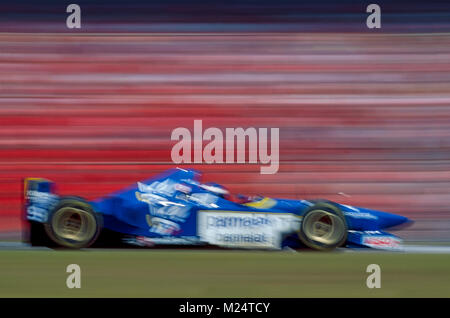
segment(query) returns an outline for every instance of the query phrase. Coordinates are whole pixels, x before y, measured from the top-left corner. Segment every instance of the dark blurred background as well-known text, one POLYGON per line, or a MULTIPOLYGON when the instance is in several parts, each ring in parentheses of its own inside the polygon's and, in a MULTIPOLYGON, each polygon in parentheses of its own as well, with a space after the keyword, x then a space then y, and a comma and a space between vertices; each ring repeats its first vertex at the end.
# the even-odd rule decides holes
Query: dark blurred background
POLYGON ((15 236, 20 229, 22 177, 44 177, 55 181, 61 194, 76 194, 92 199, 174 166, 169 153, 175 142, 170 140, 171 131, 179 126, 193 129, 193 119, 203 119, 203 127, 280 127, 280 169, 276 175, 260 175, 258 165, 184 165, 205 171, 205 180, 223 183, 235 192, 294 198, 324 198, 401 214, 416 220, 415 225, 399 235, 414 241, 450 241, 450 8, 450 2, 390 1, 89 1, 1 1, 0 7, 0 238, 15 236), (74 2, 81 6, 81 29, 66 29, 66 6, 74 2), (380 4, 382 29, 368 29, 366 7, 371 3, 380 4))

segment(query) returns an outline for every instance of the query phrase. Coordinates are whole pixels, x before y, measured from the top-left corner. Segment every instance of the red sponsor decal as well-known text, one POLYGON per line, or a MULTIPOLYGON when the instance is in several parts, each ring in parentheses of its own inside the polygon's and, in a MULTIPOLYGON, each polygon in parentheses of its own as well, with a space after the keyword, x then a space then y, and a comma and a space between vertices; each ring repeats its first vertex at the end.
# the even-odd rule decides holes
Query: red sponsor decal
POLYGON ((371 246, 380 247, 399 247, 400 241, 392 237, 372 236, 374 237, 365 237, 363 241, 363 244, 371 246))

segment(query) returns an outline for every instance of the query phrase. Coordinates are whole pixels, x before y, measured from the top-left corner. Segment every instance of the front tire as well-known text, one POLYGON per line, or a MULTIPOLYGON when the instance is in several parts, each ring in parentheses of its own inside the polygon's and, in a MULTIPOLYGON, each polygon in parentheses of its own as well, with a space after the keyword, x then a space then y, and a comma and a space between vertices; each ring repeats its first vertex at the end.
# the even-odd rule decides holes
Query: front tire
POLYGON ((324 251, 331 250, 343 245, 346 241, 348 228, 346 222, 345 217, 339 208, 334 204, 330 202, 319 202, 307 209, 307 210, 304 214, 300 230, 298 234, 301 242, 311 248, 324 251))
POLYGON ((64 197, 60 201, 49 215, 48 220, 44 227, 47 234, 52 241, 61 247, 78 249, 88 247, 96 241, 100 233, 102 220, 100 215, 94 211, 91 205, 83 199, 75 197, 64 197))

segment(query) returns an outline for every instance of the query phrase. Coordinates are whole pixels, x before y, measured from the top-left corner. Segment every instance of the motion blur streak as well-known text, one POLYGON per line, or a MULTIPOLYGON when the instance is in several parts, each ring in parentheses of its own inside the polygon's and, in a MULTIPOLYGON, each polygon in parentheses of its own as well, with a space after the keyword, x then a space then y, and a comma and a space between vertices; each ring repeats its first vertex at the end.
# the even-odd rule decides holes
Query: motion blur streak
POLYGON ((129 7, 121 25, 119 14, 107 21, 90 17, 80 1, 85 26, 79 32, 65 29, 65 10, 61 4, 47 16, 43 14, 32 23, 12 19, 21 16, 19 7, 9 7, 16 13, 0 24, 6 32, 0 33, 0 230, 16 230, 20 227, 21 178, 38 176, 54 180, 62 194, 78 194, 90 199, 173 166, 170 158, 172 129, 180 126, 192 129, 194 119, 202 119, 204 127, 280 127, 280 169, 276 175, 260 175, 258 165, 190 165, 206 172, 211 180, 220 181, 236 192, 296 198, 323 198, 401 214, 418 221, 405 235, 414 240, 450 240, 450 42, 448 5, 423 13, 410 2, 418 20, 386 14, 387 21, 379 32, 365 28, 366 13, 363 5, 353 6, 348 2, 326 21, 313 19, 326 9, 311 5, 306 18, 310 23, 302 24, 302 15, 294 15, 287 25, 282 18, 287 9, 281 6, 277 22, 270 15, 270 9, 253 12, 260 24, 250 24, 253 15, 240 16, 235 6, 222 24, 172 19, 165 21, 132 23, 129 18, 133 11, 129 7), (347 24, 339 24, 340 13, 347 24), (345 16, 346 9, 354 16, 345 16))

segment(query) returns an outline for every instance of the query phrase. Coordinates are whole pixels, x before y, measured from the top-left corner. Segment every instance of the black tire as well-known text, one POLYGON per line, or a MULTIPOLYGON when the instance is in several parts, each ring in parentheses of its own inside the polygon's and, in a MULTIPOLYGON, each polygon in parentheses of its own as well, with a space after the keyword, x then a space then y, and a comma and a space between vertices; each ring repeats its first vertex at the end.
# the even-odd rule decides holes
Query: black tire
POLYGON ((55 245, 50 239, 47 234, 45 230, 45 227, 43 223, 33 221, 29 221, 29 226, 27 230, 24 234, 24 241, 28 243, 32 246, 53 246, 55 245))
POLYGON ((45 224, 45 230, 49 238, 60 247, 77 249, 89 247, 96 241, 101 231, 102 225, 102 220, 101 215, 95 212, 90 204, 81 198, 75 197, 63 197, 49 215, 48 220, 45 224))
POLYGON ((301 242, 310 248, 323 251, 332 250, 344 244, 347 239, 348 229, 345 217, 338 206, 329 201, 316 201, 314 205, 308 208, 304 214, 298 235, 301 242))

